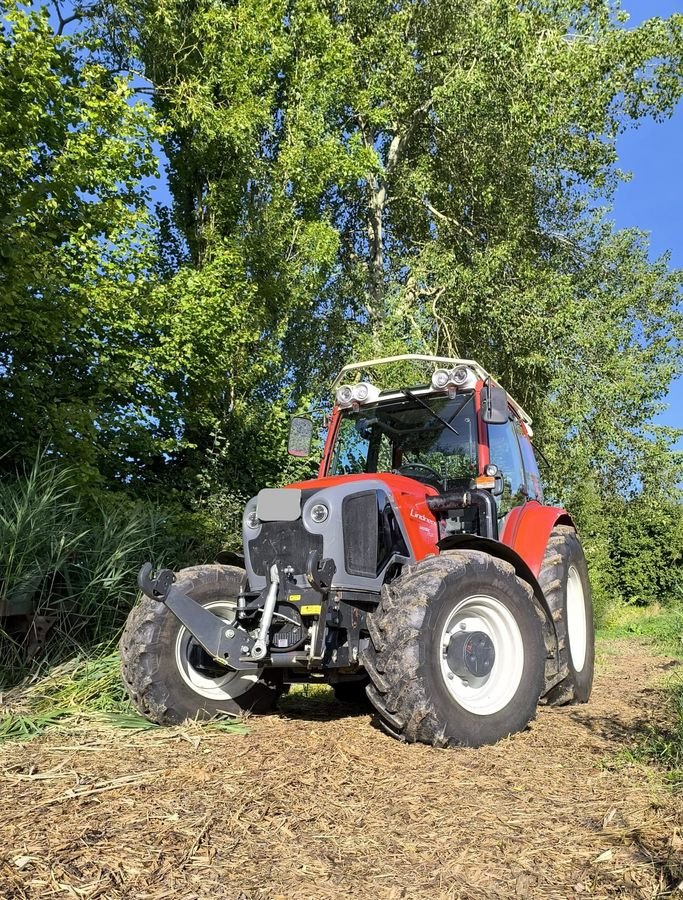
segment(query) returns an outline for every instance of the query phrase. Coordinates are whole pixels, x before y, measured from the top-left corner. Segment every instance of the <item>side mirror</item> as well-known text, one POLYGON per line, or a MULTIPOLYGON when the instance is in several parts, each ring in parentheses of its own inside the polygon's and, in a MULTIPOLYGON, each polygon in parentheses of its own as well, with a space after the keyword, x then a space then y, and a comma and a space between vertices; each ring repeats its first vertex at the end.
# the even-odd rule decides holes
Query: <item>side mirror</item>
POLYGON ((305 458, 310 455, 313 436, 314 425, 310 419, 303 417, 293 417, 290 424, 288 443, 288 453, 295 457, 305 458))
POLYGON ((482 395, 482 419, 487 424, 507 424, 509 417, 507 394, 505 390, 498 385, 492 383, 490 379, 486 381, 482 395))

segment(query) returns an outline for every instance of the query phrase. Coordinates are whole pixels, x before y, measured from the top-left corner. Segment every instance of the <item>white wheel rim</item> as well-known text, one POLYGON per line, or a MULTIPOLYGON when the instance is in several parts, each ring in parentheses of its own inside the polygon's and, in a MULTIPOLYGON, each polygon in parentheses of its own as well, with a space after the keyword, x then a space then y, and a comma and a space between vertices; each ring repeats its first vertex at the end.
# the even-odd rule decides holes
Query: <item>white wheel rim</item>
MULTIPOLYGON (((231 700, 245 693, 258 681, 260 673, 259 669, 235 671, 226 669, 226 674, 214 679, 203 675, 190 664, 188 653, 192 636, 185 626, 181 626, 176 640, 175 651, 176 666, 184 682, 195 693, 207 699, 217 702, 231 700)), ((228 624, 234 621, 236 603, 222 600, 207 604, 205 608, 219 616, 228 624)))
POLYGON ((524 645, 520 629, 512 613, 501 601, 489 596, 475 595, 460 602, 451 613, 442 631, 439 647, 441 671, 446 688, 455 701, 468 712, 481 716, 491 715, 500 711, 512 700, 520 685, 524 667, 524 645), (449 665, 447 653, 452 636, 459 631, 472 632, 482 632, 490 638, 495 652, 495 657, 490 673, 484 678, 463 678, 454 672, 449 665))
POLYGON ((576 672, 581 672, 585 665, 587 645, 587 625, 585 601, 582 581, 579 572, 574 566, 570 566, 567 582, 566 595, 566 605, 567 633, 572 664, 576 672))

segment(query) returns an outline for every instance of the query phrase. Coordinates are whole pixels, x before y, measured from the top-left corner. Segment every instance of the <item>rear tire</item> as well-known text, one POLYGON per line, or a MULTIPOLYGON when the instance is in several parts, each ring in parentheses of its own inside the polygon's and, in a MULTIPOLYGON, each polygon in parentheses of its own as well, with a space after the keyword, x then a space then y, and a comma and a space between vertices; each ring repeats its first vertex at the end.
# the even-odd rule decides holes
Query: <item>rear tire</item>
POLYGON ((391 584, 384 587, 378 609, 367 618, 371 641, 360 657, 372 682, 366 690, 380 717, 381 724, 392 736, 411 742, 423 742, 436 746, 459 745, 475 747, 496 742, 509 734, 523 730, 534 717, 543 685, 545 652, 542 629, 543 615, 536 605, 531 587, 516 575, 512 566, 481 551, 451 551, 446 555, 427 560, 391 584), (463 671, 461 657, 452 651, 464 641, 471 651, 470 638, 484 648, 481 662, 483 675, 463 671))
MULTIPOLYGON (((206 719, 225 714, 237 715, 246 711, 266 712, 276 704, 278 689, 262 680, 262 670, 238 672, 218 668, 164 603, 143 596, 129 616, 120 641, 122 679, 133 704, 145 718, 158 724, 178 724, 188 719, 206 719)), ((188 592, 192 599, 229 620, 236 603, 244 572, 236 567, 217 565, 190 567, 178 573, 178 581, 190 580, 192 586, 188 592)))
POLYGON ((591 695, 594 671, 595 645, 592 598, 585 556, 578 536, 573 526, 557 525, 551 533, 539 576, 539 583, 544 593, 556 625, 561 669, 566 667, 567 676, 547 692, 546 700, 549 705, 562 705, 570 703, 586 703, 591 695))

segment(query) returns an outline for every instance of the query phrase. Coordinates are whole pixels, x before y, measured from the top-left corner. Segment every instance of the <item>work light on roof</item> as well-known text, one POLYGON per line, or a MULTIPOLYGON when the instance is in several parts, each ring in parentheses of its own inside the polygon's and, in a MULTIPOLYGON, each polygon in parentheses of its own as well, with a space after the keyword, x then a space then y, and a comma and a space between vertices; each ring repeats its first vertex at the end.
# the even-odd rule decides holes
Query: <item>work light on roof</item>
POLYGON ((450 372, 446 369, 437 369, 432 376, 432 385, 435 389, 439 389, 441 390, 446 389, 450 381, 450 372))
POLYGON ((338 405, 342 407, 350 406, 353 398, 352 386, 347 385, 341 385, 336 392, 336 397, 338 405))
POLYGON ((477 377, 473 370, 464 365, 460 365, 451 370, 440 368, 433 373, 432 380, 432 388, 435 390, 451 392, 452 389, 471 389, 476 385, 477 377))
POLYGON ((336 392, 336 397, 337 405, 341 408, 346 408, 357 406, 377 400, 380 394, 380 389, 368 382, 360 382, 355 385, 343 385, 338 388, 336 392))

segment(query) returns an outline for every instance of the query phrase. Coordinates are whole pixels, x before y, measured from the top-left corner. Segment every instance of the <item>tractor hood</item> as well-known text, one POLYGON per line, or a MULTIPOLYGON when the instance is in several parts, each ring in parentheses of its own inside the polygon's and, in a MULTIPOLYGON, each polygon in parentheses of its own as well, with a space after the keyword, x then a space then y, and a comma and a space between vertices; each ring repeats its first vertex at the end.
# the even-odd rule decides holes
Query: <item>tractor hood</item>
POLYGON ((437 493, 435 489, 405 476, 382 473, 327 477, 298 482, 281 489, 266 489, 250 500, 245 509, 243 524, 244 553, 250 588, 259 591, 265 586, 268 570, 273 563, 290 570, 289 579, 304 588, 307 583, 306 572, 312 552, 322 559, 331 559, 336 567, 331 588, 378 592, 384 582, 388 568, 396 563, 415 562, 433 551, 439 535, 436 521, 425 500, 437 493))
POLYGON ((319 489, 343 485, 355 484, 361 486, 370 481, 384 483, 389 491, 422 500, 427 496, 433 496, 439 493, 436 489, 417 480, 406 476, 387 473, 373 473, 369 474, 360 474, 329 476, 293 483, 284 489, 292 488, 304 490, 319 489))

